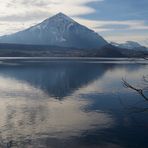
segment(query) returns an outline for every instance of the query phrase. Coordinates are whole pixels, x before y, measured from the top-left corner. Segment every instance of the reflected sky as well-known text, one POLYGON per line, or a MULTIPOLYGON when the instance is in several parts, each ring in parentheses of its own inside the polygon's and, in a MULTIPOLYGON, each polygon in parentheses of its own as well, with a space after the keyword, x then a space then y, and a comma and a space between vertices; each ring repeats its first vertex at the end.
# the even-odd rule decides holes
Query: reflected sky
MULTIPOLYGON (((0 110, 1 114, 0 119, 0 139, 2 147, 12 140, 14 145, 20 147, 36 147, 40 145, 43 147, 60 147, 67 147, 67 144, 73 147, 99 147, 97 146, 106 147, 114 147, 135 146, 131 140, 127 138, 127 141, 124 137, 124 133, 128 134, 129 129, 134 133, 138 134, 147 129, 148 121, 146 114, 139 115, 129 115, 126 108, 130 105, 135 105, 138 101, 141 106, 145 106, 142 101, 142 98, 133 92, 123 87, 121 80, 126 77, 131 82, 136 85, 140 85, 141 77, 147 74, 147 64, 126 64, 104 63, 91 62, 57 61, 23 62, 15 61, 14 64, 11 60, 11 64, 0 64, 0 110), (134 130, 136 126, 141 126, 141 131, 134 130)), ((145 146, 145 140, 138 142, 145 146)), ((132 139, 136 139, 135 135, 132 139)))

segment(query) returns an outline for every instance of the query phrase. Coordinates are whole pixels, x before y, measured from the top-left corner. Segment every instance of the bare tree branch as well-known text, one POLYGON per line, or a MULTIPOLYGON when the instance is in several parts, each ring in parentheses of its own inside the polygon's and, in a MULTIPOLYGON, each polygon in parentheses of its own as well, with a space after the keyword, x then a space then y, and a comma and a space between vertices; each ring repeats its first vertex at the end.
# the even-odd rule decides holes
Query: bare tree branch
POLYGON ((135 87, 130 84, 124 79, 122 79, 122 80, 124 87, 129 88, 137 92, 147 101, 148 101, 148 97, 144 94, 143 89, 139 89, 135 87))

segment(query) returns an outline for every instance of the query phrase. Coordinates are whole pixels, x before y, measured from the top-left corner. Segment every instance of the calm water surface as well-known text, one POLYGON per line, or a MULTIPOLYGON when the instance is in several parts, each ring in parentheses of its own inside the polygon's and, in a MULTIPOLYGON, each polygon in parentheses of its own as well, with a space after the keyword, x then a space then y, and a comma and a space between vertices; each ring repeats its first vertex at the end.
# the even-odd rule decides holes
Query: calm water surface
POLYGON ((144 62, 132 62, 125 59, 92 59, 86 60, 74 59, 72 60, 68 59, 64 60, 56 59, 0 59, 0 148, 70 148, 141 148, 148 148, 148 112, 144 110, 148 107, 148 103, 137 93, 124 87, 122 83, 122 78, 126 78, 126 80, 135 86, 140 87, 145 87, 142 79, 143 75, 148 75, 148 64, 144 62))

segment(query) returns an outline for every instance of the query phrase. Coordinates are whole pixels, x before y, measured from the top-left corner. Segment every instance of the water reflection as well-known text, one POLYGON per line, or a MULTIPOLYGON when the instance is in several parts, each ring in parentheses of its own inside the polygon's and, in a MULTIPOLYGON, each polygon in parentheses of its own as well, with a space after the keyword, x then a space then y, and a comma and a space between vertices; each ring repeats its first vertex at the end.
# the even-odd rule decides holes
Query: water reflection
MULTIPOLYGON (((21 88, 21 86, 26 88, 31 86, 33 90, 35 87, 36 89, 41 90, 46 93, 50 96, 56 98, 61 99, 71 94, 76 90, 78 90, 84 86, 86 86, 105 75, 106 72, 111 71, 120 67, 121 69, 117 75, 122 76, 125 69, 129 71, 136 71, 139 66, 135 65, 130 66, 126 65, 107 64, 89 63, 85 64, 87 63, 67 62, 60 62, 56 61, 58 62, 34 62, 28 63, 30 62, 20 63, 18 62, 13 64, 16 66, 12 66, 13 62, 9 65, 4 65, 6 66, 1 65, 0 69, 1 83, 4 79, 5 81, 9 79, 9 82, 3 82, 2 85, 5 83, 7 86, 3 89, 6 90, 10 87, 12 89, 16 89, 16 87, 21 88), (15 88, 11 87, 15 84, 16 83, 16 84, 15 88), (13 81, 17 81, 17 82, 13 82, 13 81)), ((16 90, 12 91, 8 91, 11 92, 15 92, 16 90)), ((31 91, 30 93, 34 92, 31 89, 31 91)), ((30 90, 30 88, 28 88, 28 90, 26 91, 30 90)), ((19 92, 15 93, 18 94, 19 92)), ((22 91, 21 94, 23 93, 22 91)))
MULTIPOLYGON (((9 86, 14 85, 14 83, 18 85, 23 85, 27 83, 27 87, 29 86, 28 85, 41 90, 48 94, 49 95, 59 99, 61 99, 64 97, 69 95, 74 91, 82 87, 83 86, 87 85, 93 81, 94 81, 100 77, 102 77, 106 71, 113 68, 115 66, 111 65, 104 65, 100 64, 98 67, 98 64, 92 64, 88 63, 87 65, 84 63, 68 63, 62 62, 64 63, 58 62, 54 63, 50 62, 52 63, 37 63, 32 63, 31 65, 27 63, 21 65, 11 66, 8 65, 0 68, 0 75, 2 80, 0 81, 6 80, 5 78, 11 79, 11 81, 4 83, 7 84, 9 83, 9 86), (16 82, 11 82, 15 80, 18 82, 16 82)), ((17 87, 20 88, 20 86, 17 87)))
POLYGON ((19 140, 20 136, 24 138, 38 138, 43 136, 48 135, 51 137, 62 138, 67 138, 71 136, 78 136, 85 130, 92 129, 96 127, 101 128, 106 128, 111 126, 113 122, 110 116, 110 115, 107 114, 100 111, 96 112, 94 111, 90 112, 86 112, 83 110, 88 103, 87 101, 70 100, 66 100, 62 103, 52 100, 44 102, 37 103, 34 101, 23 101, 14 100, 14 104, 11 100, 11 105, 6 102, 1 103, 1 105, 6 106, 0 110, 7 111, 7 112, 3 113, 6 115, 1 116, 0 121, 1 119, 1 125, 3 125, 1 128, 1 136, 5 139, 9 138, 10 139, 19 140))
MULTIPOLYGON (((128 102, 129 104, 139 100, 138 96, 123 88, 121 81, 122 77, 125 77, 128 73, 128 77, 132 82, 136 82, 139 75, 147 73, 147 65, 143 64, 138 65, 134 64, 105 64, 89 62, 64 62, 59 61, 51 62, 44 61, 32 62, 16 62, 6 63, 0 65, 0 110, 1 114, 0 119, 0 137, 3 148, 8 142, 12 141, 13 145, 17 147, 67 147, 70 145, 70 147, 121 147, 129 144, 132 141, 126 140, 124 142, 123 133, 128 133, 129 129, 135 130, 135 121, 123 111, 123 105, 121 104, 120 97, 125 96, 124 100, 128 102)), ((138 125, 146 125, 148 120, 145 116, 136 116, 137 119, 141 121, 138 125)))

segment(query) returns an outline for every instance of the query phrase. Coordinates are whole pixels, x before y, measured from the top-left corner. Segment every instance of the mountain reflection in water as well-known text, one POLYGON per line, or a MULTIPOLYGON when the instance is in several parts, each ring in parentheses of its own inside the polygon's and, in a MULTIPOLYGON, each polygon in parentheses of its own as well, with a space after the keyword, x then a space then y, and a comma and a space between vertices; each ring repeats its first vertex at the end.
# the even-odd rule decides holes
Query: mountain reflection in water
MULTIPOLYGON (((145 114, 139 115, 135 115, 132 117, 125 111, 125 105, 134 104, 138 101, 141 101, 141 98, 133 92, 131 92, 123 87, 121 81, 122 77, 128 76, 131 82, 136 83, 141 75, 147 74, 147 64, 130 64, 102 63, 82 61, 78 62, 74 61, 62 61, 58 60, 52 61, 33 61, 21 60, 8 62, 2 62, 0 66, 0 110, 1 114, 0 119, 0 142, 3 147, 12 140, 12 146, 21 147, 70 147, 122 147, 126 146, 129 147, 138 145, 133 141, 137 139, 136 134, 142 134, 146 136, 148 135, 142 130, 146 130, 146 126, 148 122, 148 118, 145 114), (141 129, 135 129, 136 125, 141 126, 141 129), (130 137, 133 133, 136 135, 131 138, 130 137), (124 103, 121 103, 121 99, 125 101, 124 103)), ((145 139, 141 139, 139 138, 137 142, 139 145, 146 146, 145 139)))
POLYGON ((28 63, 26 64, 15 66, 7 66, 3 67, 0 69, 1 75, 11 79, 11 81, 14 80, 18 82, 10 82, 9 86, 15 84, 13 83, 20 84, 26 84, 26 83, 30 86, 37 88, 43 91, 49 95, 59 99, 61 99, 68 95, 70 95, 74 91, 82 87, 83 86, 87 85, 98 78, 102 76, 107 70, 112 69, 113 65, 100 65, 98 68, 98 64, 89 64, 88 62, 87 66, 85 63, 62 63, 60 62, 56 63, 42 63, 28 65, 28 63))

